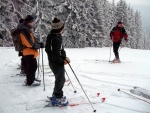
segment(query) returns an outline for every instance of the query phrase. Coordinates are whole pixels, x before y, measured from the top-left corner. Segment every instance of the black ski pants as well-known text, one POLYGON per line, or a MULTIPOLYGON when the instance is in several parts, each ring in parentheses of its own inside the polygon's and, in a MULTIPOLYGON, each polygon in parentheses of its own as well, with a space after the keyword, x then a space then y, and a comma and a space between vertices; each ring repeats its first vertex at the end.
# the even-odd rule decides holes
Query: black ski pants
POLYGON ((25 62, 26 63, 25 66, 25 71, 26 75, 27 85, 29 85, 29 86, 33 84, 31 83, 33 83, 35 79, 35 75, 37 68, 37 62, 36 57, 35 59, 33 55, 26 55, 28 56, 24 56, 25 62))
POLYGON ((22 57, 21 60, 21 72, 25 73, 25 65, 26 65, 24 56, 23 55, 22 51, 19 51, 18 54, 19 58, 21 56, 22 57))
POLYGON ((118 50, 120 46, 121 42, 121 41, 117 42, 113 42, 113 51, 115 55, 115 58, 118 59, 119 59, 119 54, 118 50))
POLYGON ((25 58, 26 57, 22 56, 21 61, 21 72, 25 73, 26 69, 25 71, 26 60, 25 62, 25 58))
POLYGON ((55 83, 53 93, 54 94, 51 94, 57 98, 62 98, 63 96, 63 90, 62 90, 64 86, 65 80, 65 74, 64 65, 60 65, 56 63, 49 61, 49 65, 51 69, 55 76, 55 83))

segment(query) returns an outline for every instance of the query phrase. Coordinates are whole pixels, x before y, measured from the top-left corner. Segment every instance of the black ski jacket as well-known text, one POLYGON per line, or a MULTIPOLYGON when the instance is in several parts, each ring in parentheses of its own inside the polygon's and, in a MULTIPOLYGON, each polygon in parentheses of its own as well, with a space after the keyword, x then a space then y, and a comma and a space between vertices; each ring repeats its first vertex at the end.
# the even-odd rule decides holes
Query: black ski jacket
POLYGON ((47 37, 45 48, 45 50, 48 56, 49 61, 55 63, 59 64, 60 65, 64 65, 64 60, 66 57, 66 51, 65 53, 64 48, 62 44, 62 37, 60 33, 55 33, 51 31, 49 35, 47 37))

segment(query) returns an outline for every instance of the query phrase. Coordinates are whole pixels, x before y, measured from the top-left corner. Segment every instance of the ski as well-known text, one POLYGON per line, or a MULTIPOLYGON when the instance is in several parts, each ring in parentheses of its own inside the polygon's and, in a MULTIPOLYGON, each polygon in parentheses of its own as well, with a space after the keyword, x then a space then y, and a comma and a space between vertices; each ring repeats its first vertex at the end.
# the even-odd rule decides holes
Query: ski
POLYGON ((146 99, 134 94, 130 92, 125 91, 121 89, 118 89, 118 91, 119 91, 133 97, 137 99, 147 103, 150 104, 150 102, 146 99))
MULTIPOLYGON (((85 104, 90 104, 90 103, 85 101, 77 102, 70 102, 68 105, 64 106, 55 106, 51 105, 51 97, 47 96, 48 100, 44 101, 46 102, 50 102, 48 104, 43 107, 62 107, 60 108, 64 107, 69 106, 71 107, 80 105, 85 104)), ((105 98, 101 98, 101 101, 97 102, 92 102, 92 104, 94 104, 103 103, 105 100, 105 98)), ((69 98, 71 99, 67 99, 70 100, 75 98, 69 98)), ((98 94, 97 97, 99 96, 98 94)))
POLYGON ((109 61, 111 65, 112 64, 120 64, 121 62, 122 61, 117 62, 113 61, 109 61))
MULTIPOLYGON (((143 90, 147 91, 149 90, 146 90, 146 89, 136 86, 132 87, 137 90, 143 91, 141 90, 145 91, 143 90)), ((149 92, 150 92, 150 91, 149 91, 149 92)))
POLYGON ((130 90, 130 92, 134 94, 145 98, 150 99, 150 91, 147 90, 143 88, 136 86, 135 85, 134 89, 130 90))
MULTIPOLYGON (((64 105, 61 106, 54 106, 50 104, 52 103, 48 103, 48 104, 44 106, 44 108, 49 107, 60 107, 61 108, 71 106, 69 107, 73 107, 86 104, 91 104, 88 102, 74 102, 76 103, 72 102, 67 105, 62 106, 64 105)), ((104 102, 102 102, 92 102, 92 104, 100 104, 104 102)), ((49 101, 48 101, 46 102, 51 102, 49 101)))

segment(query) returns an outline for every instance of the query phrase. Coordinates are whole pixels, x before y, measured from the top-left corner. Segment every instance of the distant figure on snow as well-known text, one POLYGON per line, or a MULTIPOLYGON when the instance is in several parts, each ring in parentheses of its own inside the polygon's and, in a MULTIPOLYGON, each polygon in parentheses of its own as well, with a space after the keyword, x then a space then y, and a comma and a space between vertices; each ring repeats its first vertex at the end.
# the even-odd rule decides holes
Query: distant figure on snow
POLYGON ((122 39, 123 37, 127 42, 127 38, 128 36, 124 28, 124 26, 122 22, 120 20, 117 24, 117 26, 112 29, 110 33, 110 37, 113 43, 113 51, 115 55, 115 57, 113 61, 115 63, 119 63, 122 61, 120 61, 118 49, 119 49, 122 39))

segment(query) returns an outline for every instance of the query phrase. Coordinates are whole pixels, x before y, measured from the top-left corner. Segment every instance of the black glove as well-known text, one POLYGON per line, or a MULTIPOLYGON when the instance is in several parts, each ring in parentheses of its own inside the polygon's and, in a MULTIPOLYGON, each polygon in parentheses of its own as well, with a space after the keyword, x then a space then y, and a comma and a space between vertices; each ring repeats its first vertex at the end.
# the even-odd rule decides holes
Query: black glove
POLYGON ((44 43, 42 42, 39 43, 40 47, 40 48, 44 48, 44 43))

